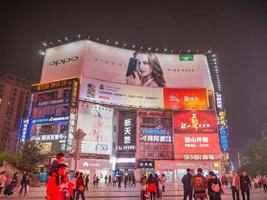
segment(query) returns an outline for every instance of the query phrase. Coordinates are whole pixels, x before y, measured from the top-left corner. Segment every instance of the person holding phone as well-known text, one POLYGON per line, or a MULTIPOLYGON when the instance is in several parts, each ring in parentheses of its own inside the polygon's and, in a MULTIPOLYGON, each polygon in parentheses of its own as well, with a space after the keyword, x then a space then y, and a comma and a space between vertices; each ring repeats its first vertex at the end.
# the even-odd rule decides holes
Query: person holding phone
POLYGON ((156 55, 149 52, 146 53, 138 51, 134 53, 134 57, 130 59, 127 72, 126 75, 126 83, 131 85, 135 85, 153 87, 164 87, 165 85, 165 80, 164 78, 162 69, 156 55))

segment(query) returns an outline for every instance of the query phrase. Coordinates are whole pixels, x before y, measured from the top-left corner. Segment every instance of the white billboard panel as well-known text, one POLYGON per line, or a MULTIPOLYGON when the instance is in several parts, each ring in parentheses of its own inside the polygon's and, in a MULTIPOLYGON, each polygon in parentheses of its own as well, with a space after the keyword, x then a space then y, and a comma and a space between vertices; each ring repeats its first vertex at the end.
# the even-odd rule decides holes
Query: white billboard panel
POLYGON ((112 130, 113 109, 97 105, 86 103, 79 103, 79 111, 77 125, 77 129, 80 129, 86 134, 82 142, 81 153, 99 154, 106 155, 111 155, 112 149, 112 130))
POLYGON ((86 49, 86 42, 84 41, 78 41, 80 42, 75 42, 47 49, 45 52, 41 77, 41 83, 47 82, 64 79, 72 77, 80 77, 82 71, 82 67, 84 62, 86 49))
POLYGON ((110 104, 122 106, 132 107, 155 108, 163 108, 163 88, 153 88, 136 86, 128 85, 121 84, 98 80, 86 77, 83 77, 81 82, 80 95, 80 99, 82 100, 99 103, 110 104))
POLYGON ((56 47, 46 50, 45 58, 44 61, 41 82, 46 82, 69 77, 79 77, 82 75, 101 80, 117 83, 151 87, 187 88, 213 88, 207 60, 206 56, 201 54, 190 54, 186 55, 168 54, 158 54, 143 52, 136 52, 136 51, 113 47, 87 40, 83 40, 56 47))

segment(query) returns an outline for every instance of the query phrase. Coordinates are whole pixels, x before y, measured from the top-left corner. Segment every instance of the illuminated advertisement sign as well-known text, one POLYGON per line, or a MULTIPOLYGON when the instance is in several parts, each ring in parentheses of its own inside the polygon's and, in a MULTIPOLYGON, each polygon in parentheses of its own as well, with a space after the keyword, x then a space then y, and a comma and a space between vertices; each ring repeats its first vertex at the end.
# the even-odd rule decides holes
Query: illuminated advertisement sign
POLYGON ((46 135, 39 135, 33 136, 32 135, 31 140, 40 141, 53 141, 57 140, 65 142, 67 137, 66 138, 66 134, 50 134, 46 135))
POLYGON ((162 108, 163 106, 162 92, 162 88, 152 88, 142 87, 127 85, 119 84, 103 81, 93 79, 84 77, 81 84, 80 93, 80 99, 92 102, 110 104, 122 106, 132 107, 157 108, 162 108))
POLYGON ((209 153, 214 154, 219 154, 220 152, 219 136, 215 133, 211 134, 194 134, 190 133, 192 134, 175 134, 174 137, 174 143, 175 157, 180 154, 195 154, 196 152, 200 154, 205 154, 209 153))
POLYGON ((79 77, 82 75, 105 81, 111 81, 115 83, 134 85, 138 86, 153 87, 186 88, 213 88, 207 60, 206 56, 202 54, 174 55, 176 54, 157 54, 149 52, 142 52, 109 46, 91 41, 87 40, 83 40, 67 44, 52 48, 46 50, 43 64, 43 68, 41 78, 41 82, 47 82, 60 79, 67 77, 79 77))
POLYGON ((140 158, 161 159, 173 159, 173 154, 172 121, 172 111, 146 110, 138 110, 137 113, 138 126, 137 128, 139 141, 139 156, 140 158))
POLYGON ((222 150, 224 150, 224 151, 228 149, 229 148, 228 139, 228 135, 227 130, 228 132, 227 126, 223 126, 219 128, 220 142, 222 150))
POLYGON ((118 146, 117 148, 118 152, 135 152, 136 150, 136 112, 134 111, 120 111, 119 116, 119 127, 118 146))
POLYGON ((43 91, 50 90, 72 86, 74 81, 78 81, 78 78, 74 78, 72 79, 68 79, 57 81, 47 83, 43 83, 34 85, 32 85, 31 90, 32 88, 32 92, 38 92, 43 91))
POLYGON ((69 120, 69 116, 60 116, 56 117, 42 118, 33 119, 32 122, 34 124, 48 123, 52 122, 65 121, 69 120))
POLYGON ((218 93, 215 93, 216 103, 217 108, 219 109, 223 109, 223 103, 222 94, 218 93))
POLYGON ((80 129, 86 134, 82 141, 81 152, 83 153, 96 154, 111 155, 112 149, 112 141, 113 121, 112 123, 113 115, 113 109, 98 105, 91 104, 87 103, 82 103, 82 101, 79 105, 78 114, 77 129, 80 129))
POLYGON ((21 142, 24 142, 29 139, 30 135, 30 131, 32 126, 32 119, 29 117, 24 118, 26 119, 21 119, 20 125, 19 128, 19 140, 17 141, 21 142))
POLYGON ((75 129, 76 123, 77 113, 77 109, 73 108, 72 107, 69 118, 68 131, 67 142, 66 151, 70 152, 72 149, 73 140, 73 136, 75 129))
POLYGON ((155 161, 138 161, 138 168, 155 168, 155 161))
POLYGON ((224 110, 220 110, 216 113, 218 113, 218 125, 225 125, 226 124, 225 111, 224 110))
POLYGON ((216 133, 217 131, 217 121, 215 113, 215 111, 211 110, 187 110, 185 111, 175 111, 173 115, 173 119, 174 133, 216 133))
POLYGON ((164 91, 164 105, 165 109, 206 109, 208 108, 208 104, 207 93, 206 89, 178 89, 168 88, 164 88, 163 93, 164 91))

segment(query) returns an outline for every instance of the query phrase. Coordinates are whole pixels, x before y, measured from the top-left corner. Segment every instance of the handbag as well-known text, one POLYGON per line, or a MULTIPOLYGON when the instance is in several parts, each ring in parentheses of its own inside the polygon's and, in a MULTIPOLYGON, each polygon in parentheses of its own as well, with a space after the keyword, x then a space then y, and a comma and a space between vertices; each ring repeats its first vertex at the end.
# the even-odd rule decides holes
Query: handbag
POLYGON ((147 190, 147 186, 145 185, 141 185, 141 189, 142 191, 146 191, 147 190))
POLYGON ((84 186, 82 185, 80 186, 79 186, 78 190, 82 192, 84 191, 84 186))

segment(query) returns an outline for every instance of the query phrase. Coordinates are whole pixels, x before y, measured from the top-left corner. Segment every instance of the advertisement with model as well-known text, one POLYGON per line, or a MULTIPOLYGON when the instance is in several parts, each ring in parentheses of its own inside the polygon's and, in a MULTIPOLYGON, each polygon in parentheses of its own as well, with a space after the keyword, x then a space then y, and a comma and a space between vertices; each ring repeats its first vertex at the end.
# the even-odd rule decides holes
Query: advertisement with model
POLYGON ((209 70, 207 59, 204 54, 164 54, 131 50, 109 46, 88 40, 83 40, 51 48, 46 50, 43 66, 41 82, 46 82, 61 79, 67 77, 79 77, 82 75, 96 79, 118 83, 138 86, 151 87, 188 88, 213 88, 213 86, 209 70))
POLYGON ((111 155, 112 151, 112 128, 113 124, 112 120, 113 116, 113 109, 98 105, 80 102, 78 112, 77 129, 81 129, 86 135, 83 139, 81 149, 81 153, 111 155))

